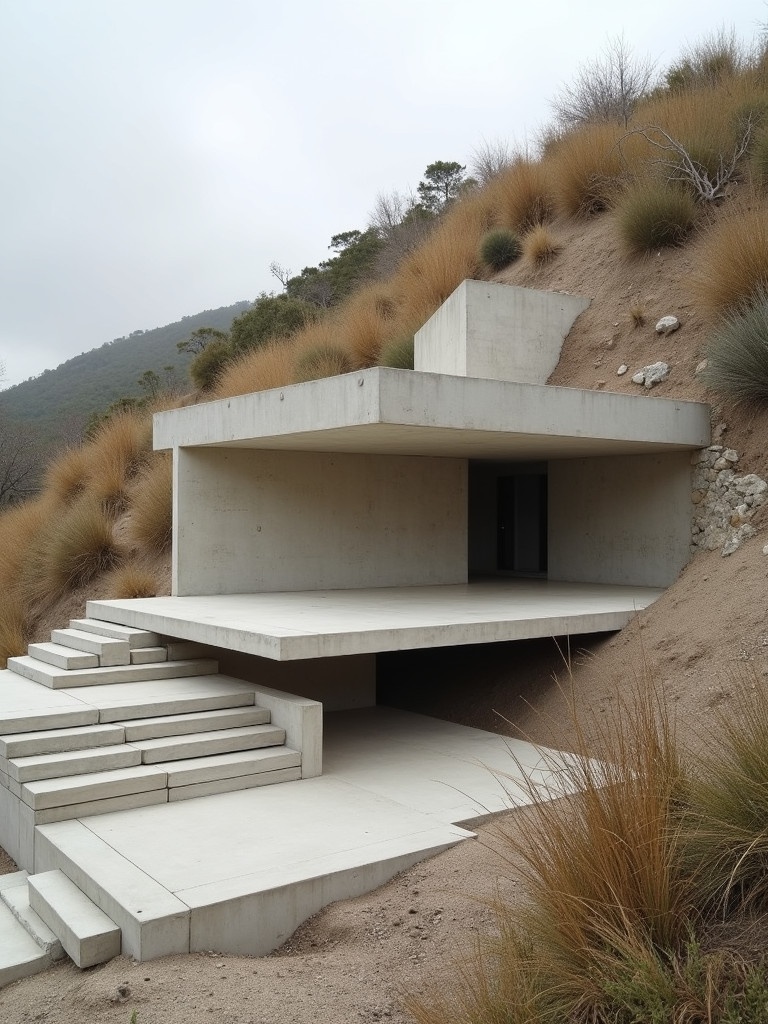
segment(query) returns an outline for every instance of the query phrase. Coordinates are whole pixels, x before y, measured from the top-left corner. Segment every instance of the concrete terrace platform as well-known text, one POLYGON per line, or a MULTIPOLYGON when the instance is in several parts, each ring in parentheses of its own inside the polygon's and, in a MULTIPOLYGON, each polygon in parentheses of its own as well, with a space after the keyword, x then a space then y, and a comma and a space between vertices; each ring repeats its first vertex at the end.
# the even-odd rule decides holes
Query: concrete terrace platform
POLYGON ((458 585, 154 598, 87 602, 89 616, 168 634, 200 643, 283 661, 456 645, 507 641, 618 630, 636 613, 651 604, 664 592, 658 588, 558 582, 539 579, 497 579, 458 585))
POLYGON ((36 873, 59 867, 122 929, 123 953, 145 960, 168 953, 207 950, 262 955, 282 944, 302 921, 330 902, 367 892, 413 864, 474 835, 465 827, 474 818, 528 801, 524 776, 562 787, 562 777, 549 776, 546 754, 530 744, 410 713, 378 707, 326 715, 324 776, 283 785, 130 810, 39 826, 35 854, 36 873))

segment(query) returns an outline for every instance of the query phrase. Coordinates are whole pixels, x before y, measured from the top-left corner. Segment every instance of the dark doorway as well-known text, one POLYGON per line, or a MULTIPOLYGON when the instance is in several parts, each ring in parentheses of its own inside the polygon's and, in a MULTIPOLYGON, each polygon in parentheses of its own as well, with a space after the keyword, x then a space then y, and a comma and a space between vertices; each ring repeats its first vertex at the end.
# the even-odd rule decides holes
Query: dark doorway
POLYGON ((547 576, 547 468, 545 463, 520 464, 483 462, 469 462, 469 575, 510 574, 547 576))

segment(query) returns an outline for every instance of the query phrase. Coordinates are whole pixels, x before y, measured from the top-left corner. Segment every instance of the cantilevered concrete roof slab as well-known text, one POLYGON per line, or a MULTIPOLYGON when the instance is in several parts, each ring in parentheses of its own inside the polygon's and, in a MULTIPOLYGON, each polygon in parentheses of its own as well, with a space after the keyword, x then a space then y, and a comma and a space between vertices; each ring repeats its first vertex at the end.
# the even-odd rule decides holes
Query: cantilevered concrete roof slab
POLYGON ((157 414, 154 423, 155 449, 196 446, 235 448, 525 460, 630 454, 695 449, 710 444, 709 408, 703 404, 656 398, 646 394, 631 395, 375 367, 349 374, 231 398, 157 414))

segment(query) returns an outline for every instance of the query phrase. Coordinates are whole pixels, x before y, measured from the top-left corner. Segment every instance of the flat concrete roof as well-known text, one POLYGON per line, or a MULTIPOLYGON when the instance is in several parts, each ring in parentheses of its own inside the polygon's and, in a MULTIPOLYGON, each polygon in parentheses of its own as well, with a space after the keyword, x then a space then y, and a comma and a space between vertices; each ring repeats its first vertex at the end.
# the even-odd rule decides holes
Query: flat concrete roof
POLYGON ((646 392, 633 395, 472 378, 376 367, 358 372, 159 413, 154 418, 155 449, 196 446, 241 447, 259 449, 387 454, 523 460, 626 454, 702 448, 710 443, 709 407, 703 404, 656 398, 646 392))
POLYGON ((432 647, 505 641, 619 630, 635 613, 653 603, 664 591, 655 588, 581 583, 566 583, 540 579, 498 579, 456 585, 383 588, 88 601, 88 616, 279 661, 284 661, 432 647))

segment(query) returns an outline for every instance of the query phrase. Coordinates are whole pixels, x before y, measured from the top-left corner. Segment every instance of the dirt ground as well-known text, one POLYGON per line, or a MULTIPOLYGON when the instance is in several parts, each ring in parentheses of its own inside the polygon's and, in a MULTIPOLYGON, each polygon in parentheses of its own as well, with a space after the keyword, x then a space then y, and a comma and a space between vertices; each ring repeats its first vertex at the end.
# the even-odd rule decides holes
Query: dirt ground
MULTIPOLYGON (((402 1000, 456 976, 456 965, 494 920, 487 901, 498 890, 511 902, 520 898, 515 863, 506 854, 499 827, 513 828, 520 809, 482 826, 479 837, 414 868, 371 894, 327 908, 303 926, 283 949, 262 960, 211 954, 171 957, 139 965, 123 958, 82 973, 68 963, 0 991, 0 1019, 6 1023, 130 1022, 136 1010, 135 1024, 314 1024, 324 1022, 410 1021, 402 1000)), ((578 709, 586 739, 597 750, 607 721, 635 682, 654 681, 674 715, 681 739, 695 748, 706 744, 716 721, 768 682, 768 558, 761 550, 768 542, 768 509, 764 508, 752 520, 758 534, 727 558, 718 551, 699 553, 663 597, 619 633, 610 637, 546 641, 388 655, 380 659, 381 701, 554 746, 572 748, 576 740, 572 711, 578 709)), ((730 409, 706 392, 694 370, 704 356, 709 322, 686 291, 692 252, 668 252, 629 262, 616 250, 609 214, 588 224, 554 224, 564 244, 563 253, 541 272, 518 266, 499 280, 590 295, 594 301, 572 330, 551 384, 641 393, 629 378, 640 367, 661 359, 671 363, 671 377, 652 394, 713 403, 713 426, 724 423, 723 442, 740 453, 738 471, 768 477, 768 414, 730 409), (667 313, 680 317, 682 329, 663 339, 654 334, 655 321, 667 313), (646 323, 638 328, 629 313, 633 305, 644 310, 646 323), (616 376, 622 362, 631 372, 616 376)), ((78 595, 40 624, 41 635, 76 613, 85 595, 78 595)))

